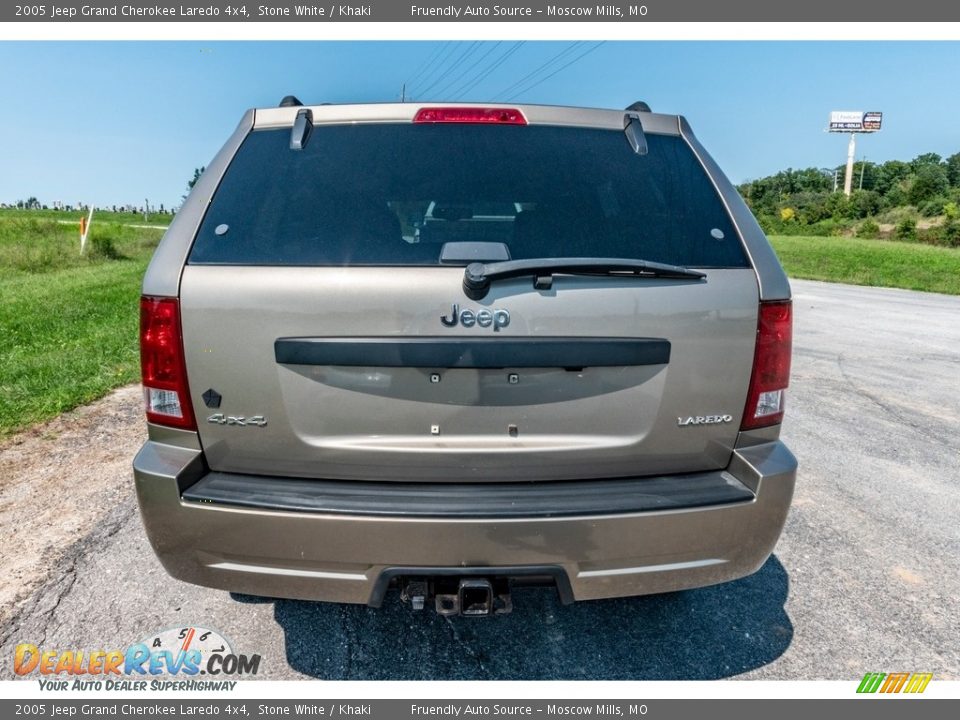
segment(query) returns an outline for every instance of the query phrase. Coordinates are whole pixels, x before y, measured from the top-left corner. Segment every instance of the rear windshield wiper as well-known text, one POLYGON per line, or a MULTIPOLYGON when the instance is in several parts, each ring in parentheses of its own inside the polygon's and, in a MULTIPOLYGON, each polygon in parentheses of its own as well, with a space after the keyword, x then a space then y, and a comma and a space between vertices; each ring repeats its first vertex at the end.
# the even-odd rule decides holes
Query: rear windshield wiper
POLYGON ((534 287, 538 289, 549 289, 552 285, 553 274, 623 277, 683 279, 701 280, 707 276, 703 273, 674 265, 635 259, 607 258, 542 258, 517 260, 489 263, 470 263, 465 269, 463 287, 465 294, 473 300, 479 300, 486 296, 492 281, 530 275, 534 276, 534 287))

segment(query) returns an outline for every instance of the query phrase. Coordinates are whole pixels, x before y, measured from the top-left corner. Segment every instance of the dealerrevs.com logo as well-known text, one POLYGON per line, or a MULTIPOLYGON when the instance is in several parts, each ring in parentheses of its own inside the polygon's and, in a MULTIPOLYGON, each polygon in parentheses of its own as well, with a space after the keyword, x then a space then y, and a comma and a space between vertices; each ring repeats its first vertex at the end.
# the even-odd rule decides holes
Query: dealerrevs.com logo
POLYGON ((237 681, 225 679, 257 675, 262 657, 258 654, 239 654, 234 652, 229 641, 217 631, 199 627, 173 628, 152 634, 140 642, 118 649, 46 649, 30 643, 17 644, 14 654, 14 672, 20 677, 37 677, 43 690, 232 690, 237 681))

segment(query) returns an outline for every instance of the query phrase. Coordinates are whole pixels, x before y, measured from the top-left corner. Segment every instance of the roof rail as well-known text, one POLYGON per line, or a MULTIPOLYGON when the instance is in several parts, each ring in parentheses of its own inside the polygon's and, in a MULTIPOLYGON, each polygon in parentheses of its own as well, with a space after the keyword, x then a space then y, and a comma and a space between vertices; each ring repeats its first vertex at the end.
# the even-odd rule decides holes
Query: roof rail
POLYGON ((627 111, 644 112, 651 112, 651 108, 646 102, 642 101, 637 101, 629 105, 626 109, 627 111))
POLYGON ((302 106, 303 104, 296 96, 292 95, 287 95, 282 98, 279 104, 279 107, 289 107, 302 106))

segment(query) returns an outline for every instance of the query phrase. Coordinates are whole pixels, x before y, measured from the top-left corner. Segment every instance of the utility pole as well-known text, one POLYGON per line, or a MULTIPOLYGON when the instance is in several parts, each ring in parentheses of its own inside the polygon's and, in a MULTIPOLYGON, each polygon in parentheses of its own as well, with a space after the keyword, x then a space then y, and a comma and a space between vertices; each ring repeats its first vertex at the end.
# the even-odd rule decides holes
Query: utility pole
POLYGON ((401 103, 405 102, 405 83, 402 84, 401 97, 401 103))
POLYGON ((861 162, 861 170, 859 184, 859 191, 860 189, 862 192, 863 186, 864 173, 866 162, 866 157, 864 156, 861 162))

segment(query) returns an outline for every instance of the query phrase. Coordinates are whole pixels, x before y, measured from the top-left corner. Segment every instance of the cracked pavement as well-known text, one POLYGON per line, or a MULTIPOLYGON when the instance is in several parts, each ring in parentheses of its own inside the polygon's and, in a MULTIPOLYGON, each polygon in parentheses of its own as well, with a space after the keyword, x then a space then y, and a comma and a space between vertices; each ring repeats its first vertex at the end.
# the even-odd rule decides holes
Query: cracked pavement
MULTIPOLYGON (((9 658, 18 641, 62 649, 123 647, 163 628, 197 625, 219 629, 239 652, 262 654, 261 678, 386 679, 856 679, 868 671, 931 671, 940 679, 960 679, 960 523, 960 297, 794 281, 795 330, 793 378, 783 436, 801 462, 794 505, 775 555, 753 576, 725 585, 668 595, 560 605, 553 591, 533 588, 514 593, 514 614, 485 620, 440 617, 431 612, 413 613, 392 593, 382 609, 247 597, 186 585, 168 578, 153 555, 141 528, 128 464, 144 436, 137 389, 129 387, 69 416, 80 421, 56 421, 0 445, 0 516, 19 538, 0 556, 4 613, 0 633, 0 655, 9 658)), ((0 678, 12 677, 11 664, 4 663, 0 678)))

